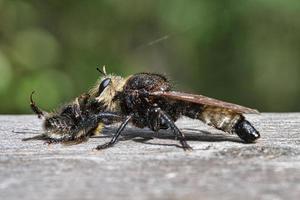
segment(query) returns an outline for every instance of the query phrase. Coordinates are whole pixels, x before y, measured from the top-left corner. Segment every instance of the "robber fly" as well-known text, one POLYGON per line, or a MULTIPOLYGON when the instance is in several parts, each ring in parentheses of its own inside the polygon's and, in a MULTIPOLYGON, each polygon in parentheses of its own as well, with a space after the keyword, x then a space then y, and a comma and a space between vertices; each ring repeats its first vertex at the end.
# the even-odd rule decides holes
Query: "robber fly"
POLYGON ((204 96, 173 91, 170 81, 163 75, 151 73, 138 73, 125 78, 107 74, 104 66, 103 69, 98 71, 102 74, 102 78, 97 82, 96 86, 89 91, 76 98, 73 102, 67 104, 54 113, 49 113, 40 109, 33 100, 31 93, 30 100, 30 105, 33 111, 37 114, 39 118, 44 118, 44 134, 23 140, 34 139, 41 139, 45 140, 49 143, 79 142, 87 140, 91 136, 101 133, 104 126, 118 122, 121 124, 112 138, 110 142, 97 146, 96 149, 99 150, 113 146, 117 141, 120 135, 129 122, 136 127, 141 128, 149 127, 152 131, 157 132, 161 129, 170 129, 176 138, 178 138, 184 150, 192 149, 188 144, 184 134, 175 124, 176 120, 183 116, 199 120, 210 126, 228 133, 236 133, 244 142, 249 143, 253 142, 260 137, 259 133, 243 115, 246 113, 257 113, 259 111, 234 104, 225 102, 204 96))

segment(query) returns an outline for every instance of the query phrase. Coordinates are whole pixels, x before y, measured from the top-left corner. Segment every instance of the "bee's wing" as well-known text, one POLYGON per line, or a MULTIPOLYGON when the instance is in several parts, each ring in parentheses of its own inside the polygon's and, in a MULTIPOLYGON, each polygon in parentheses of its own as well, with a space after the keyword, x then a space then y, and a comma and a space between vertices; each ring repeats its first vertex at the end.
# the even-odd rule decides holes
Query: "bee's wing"
POLYGON ((209 106, 213 107, 224 108, 241 114, 245 113, 246 114, 257 114, 260 112, 259 111, 239 105, 222 101, 204 96, 202 95, 198 95, 185 93, 181 92, 172 91, 168 92, 156 92, 150 93, 150 96, 154 97, 163 98, 170 100, 181 101, 189 102, 205 106, 209 106))

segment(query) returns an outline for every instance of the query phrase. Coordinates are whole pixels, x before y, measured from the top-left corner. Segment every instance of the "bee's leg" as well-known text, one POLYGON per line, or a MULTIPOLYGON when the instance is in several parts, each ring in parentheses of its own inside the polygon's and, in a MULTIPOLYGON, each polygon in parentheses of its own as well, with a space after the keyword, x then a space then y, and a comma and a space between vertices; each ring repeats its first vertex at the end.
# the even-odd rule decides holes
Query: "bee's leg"
POLYGON ((96 148, 96 150, 100 150, 108 148, 114 145, 117 141, 117 140, 119 137, 121 133, 129 122, 131 120, 132 116, 130 115, 126 117, 125 121, 121 124, 116 133, 113 137, 110 142, 100 145, 99 144, 96 148))
POLYGON ((45 144, 57 144, 61 143, 68 144, 78 144, 88 140, 91 135, 93 134, 93 130, 83 130, 77 131, 73 130, 75 131, 70 131, 69 133, 61 134, 57 134, 49 132, 50 133, 45 133, 40 135, 29 138, 22 139, 22 141, 35 140, 44 140, 45 142, 45 144))
MULTIPOLYGON (((162 121, 164 122, 163 126, 167 126, 171 128, 176 138, 178 137, 183 149, 186 150, 192 150, 192 147, 189 146, 186 140, 185 136, 179 129, 175 124, 173 120, 163 111, 157 106, 155 106, 152 111, 152 112, 157 113, 157 115, 160 119, 157 120, 162 121)), ((155 119, 151 121, 155 121, 153 122, 157 121, 155 119)), ((155 126, 156 125, 152 126, 155 127, 155 126)))
POLYGON ((46 133, 42 133, 44 134, 40 134, 32 137, 24 138, 23 137, 22 141, 37 140, 47 140, 48 138, 46 133))
POLYGON ((33 112, 37 114, 38 116, 38 118, 42 118, 42 116, 45 116, 46 112, 41 110, 35 103, 33 100, 32 95, 33 97, 34 92, 35 91, 33 91, 30 96, 30 106, 33 112))
POLYGON ((64 135, 60 134, 50 133, 52 132, 47 132, 42 134, 41 134, 31 137, 27 138, 23 138, 22 141, 37 140, 44 140, 46 144, 54 144, 66 142, 73 140, 75 139, 73 137, 72 139, 72 134, 70 133, 64 135))

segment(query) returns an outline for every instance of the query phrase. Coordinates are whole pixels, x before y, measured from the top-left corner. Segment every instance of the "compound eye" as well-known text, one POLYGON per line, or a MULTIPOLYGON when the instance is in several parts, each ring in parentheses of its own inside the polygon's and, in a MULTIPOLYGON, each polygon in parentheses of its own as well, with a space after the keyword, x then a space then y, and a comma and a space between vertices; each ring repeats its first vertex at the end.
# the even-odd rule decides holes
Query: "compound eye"
POLYGON ((107 78, 103 80, 100 85, 99 88, 98 94, 100 95, 107 86, 111 83, 111 79, 109 78, 107 78))

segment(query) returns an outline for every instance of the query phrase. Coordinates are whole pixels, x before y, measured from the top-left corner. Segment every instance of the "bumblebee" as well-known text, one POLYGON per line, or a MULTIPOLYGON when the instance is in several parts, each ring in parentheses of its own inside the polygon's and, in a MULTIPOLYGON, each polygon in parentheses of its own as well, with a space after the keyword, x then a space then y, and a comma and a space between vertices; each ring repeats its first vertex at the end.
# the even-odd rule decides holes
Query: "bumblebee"
POLYGON ((179 141, 184 150, 190 150, 192 149, 187 142, 184 134, 175 124, 176 120, 183 116, 199 120, 210 126, 228 133, 236 133, 245 143, 251 143, 260 137, 260 134, 249 121, 246 120, 243 114, 250 113, 255 114, 259 113, 257 110, 199 95, 173 91, 170 81, 163 75, 152 73, 138 73, 125 78, 113 75, 108 75, 104 66, 102 70, 97 69, 103 76, 90 91, 78 97, 72 102, 64 106, 54 113, 49 113, 40 109, 32 99, 33 92, 30 97, 30 104, 31 108, 39 117, 44 119, 43 127, 46 133, 23 140, 36 139, 41 139, 45 140, 49 143, 72 142, 78 143, 86 140, 93 135, 101 133, 104 126, 118 122, 122 122, 116 133, 109 142, 96 147, 97 150, 105 149, 114 145, 129 122, 137 128, 148 128, 157 133, 161 129, 169 129, 179 141))

